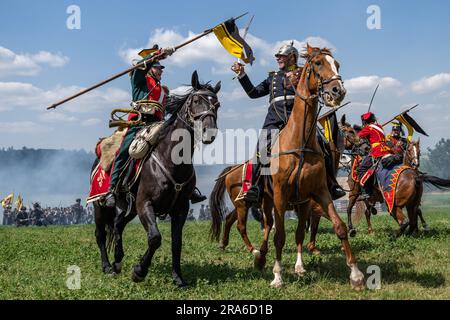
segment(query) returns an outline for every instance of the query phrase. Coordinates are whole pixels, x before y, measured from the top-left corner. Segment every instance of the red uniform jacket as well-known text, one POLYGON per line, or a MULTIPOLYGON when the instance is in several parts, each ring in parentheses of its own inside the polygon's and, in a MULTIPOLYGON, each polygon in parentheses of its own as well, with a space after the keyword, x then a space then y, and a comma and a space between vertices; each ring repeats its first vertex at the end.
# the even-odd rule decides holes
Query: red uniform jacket
MULTIPOLYGON (((159 103, 162 107, 163 111, 167 103, 168 89, 167 87, 161 85, 160 81, 157 81, 151 76, 146 75, 146 79, 148 92, 147 98, 145 100, 153 101, 159 103)), ((154 116, 160 120, 164 119, 164 113, 158 110, 156 110, 154 116)), ((130 114, 127 120, 132 120, 137 114, 130 114)))
POLYGON ((391 149, 387 146, 384 132, 381 126, 377 124, 371 124, 365 126, 358 134, 359 137, 368 139, 371 145, 371 150, 370 155, 373 157, 382 157, 386 155, 391 153, 391 149))

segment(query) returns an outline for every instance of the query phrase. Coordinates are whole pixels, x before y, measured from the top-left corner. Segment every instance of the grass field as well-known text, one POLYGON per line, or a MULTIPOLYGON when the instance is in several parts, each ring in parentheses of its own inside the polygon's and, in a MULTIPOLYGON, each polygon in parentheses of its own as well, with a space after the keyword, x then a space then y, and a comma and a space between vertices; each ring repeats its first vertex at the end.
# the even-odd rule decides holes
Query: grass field
MULTIPOLYGON (((425 207, 424 213, 431 230, 416 237, 404 237, 393 239, 392 234, 397 227, 392 219, 386 215, 380 215, 373 218, 375 230, 375 235, 367 236, 365 221, 360 222, 357 236, 350 241, 358 260, 360 268, 364 273, 369 265, 378 265, 381 269, 382 288, 378 290, 352 291, 348 282, 349 272, 337 238, 332 232, 330 223, 323 220, 318 238, 318 244, 323 254, 319 257, 306 253, 304 260, 308 273, 303 277, 297 277, 293 271, 296 258, 294 236, 296 221, 287 221, 287 241, 283 256, 285 286, 281 289, 270 288, 274 255, 273 244, 271 239, 266 271, 262 273, 254 270, 252 256, 244 251, 243 243, 235 228, 232 229, 230 245, 225 252, 220 251, 217 244, 208 241, 209 222, 188 222, 185 228, 182 264, 184 275, 190 286, 187 290, 179 290, 172 285, 171 278, 170 233, 169 224, 162 222, 163 245, 156 254, 148 276, 143 283, 136 284, 131 281, 131 269, 146 248, 145 232, 140 224, 130 224, 125 231, 124 238, 125 255, 122 274, 114 276, 101 274, 99 254, 94 236, 94 225, 80 226, 37 228, 0 227, 0 299, 254 299, 450 299, 450 206, 425 207), (70 290, 66 287, 67 269, 72 264, 81 268, 81 290, 70 290)), ((249 227, 250 239, 263 239, 258 224, 252 221, 249 227)))

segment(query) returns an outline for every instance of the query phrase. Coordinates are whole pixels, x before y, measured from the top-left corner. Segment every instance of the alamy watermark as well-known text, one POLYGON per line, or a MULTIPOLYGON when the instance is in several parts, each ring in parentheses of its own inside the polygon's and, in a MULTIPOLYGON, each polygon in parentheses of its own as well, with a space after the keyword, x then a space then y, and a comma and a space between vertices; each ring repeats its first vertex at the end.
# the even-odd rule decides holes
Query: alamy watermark
POLYGON ((66 12, 69 15, 66 21, 66 27, 70 30, 80 30, 81 28, 81 10, 79 6, 75 5, 71 5, 67 7, 66 12))
POLYGON ((366 273, 371 275, 367 278, 366 284, 367 288, 371 290, 377 290, 381 289, 381 270, 379 266, 375 265, 371 265, 367 267, 366 273))
POLYGON ((382 29, 381 22, 381 10, 379 6, 377 5, 370 5, 367 9, 366 11, 369 16, 367 19, 366 24, 368 29, 371 30, 378 30, 382 29))
POLYGON ((81 289, 81 268, 75 265, 72 265, 68 267, 66 272, 68 276, 66 280, 66 285, 69 290, 77 290, 81 289))

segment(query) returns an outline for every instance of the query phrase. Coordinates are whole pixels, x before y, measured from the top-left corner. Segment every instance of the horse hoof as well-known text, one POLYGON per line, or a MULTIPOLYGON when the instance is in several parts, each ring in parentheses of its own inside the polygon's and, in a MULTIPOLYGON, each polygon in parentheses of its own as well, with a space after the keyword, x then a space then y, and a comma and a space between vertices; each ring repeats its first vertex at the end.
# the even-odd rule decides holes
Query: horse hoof
POLYGON ((306 271, 303 266, 295 266, 295 272, 298 276, 302 277, 303 276, 306 274, 306 271))
POLYGON ((270 286, 273 288, 281 288, 283 285, 282 280, 279 280, 275 279, 271 282, 270 286))
POLYGON ((114 273, 116 274, 120 274, 122 270, 122 263, 120 262, 118 263, 113 263, 113 267, 112 268, 114 273))
POLYGON ((371 209, 370 210, 372 215, 377 215, 378 212, 376 208, 375 207, 371 207, 371 209))
POLYGON ((111 265, 106 265, 102 267, 102 269, 103 273, 107 274, 111 274, 113 271, 113 269, 111 265))
POLYGON ((138 283, 144 281, 145 278, 146 277, 139 274, 139 271, 135 270, 138 268, 140 269, 140 267, 139 266, 135 266, 133 269, 132 274, 132 281, 136 283, 138 283))
POLYGON ((266 257, 263 255, 259 255, 259 257, 255 257, 254 261, 254 265, 255 269, 260 270, 258 271, 263 271, 266 263, 266 257))
POLYGON ((350 279, 351 288, 356 291, 361 291, 365 289, 364 280, 365 279, 361 279, 355 280, 350 279))
POLYGON ((368 232, 369 235, 374 235, 374 231, 371 229, 369 229, 368 232))
POLYGON ((355 228, 354 230, 353 228, 349 230, 349 233, 350 237, 353 237, 351 238, 355 237, 357 232, 355 228))
POLYGON ((430 228, 426 225, 423 226, 423 231, 425 232, 429 232, 430 230, 430 228))
POLYGON ((308 251, 314 255, 319 256, 320 256, 321 253, 319 249, 313 245, 312 244, 308 244, 307 247, 308 251))

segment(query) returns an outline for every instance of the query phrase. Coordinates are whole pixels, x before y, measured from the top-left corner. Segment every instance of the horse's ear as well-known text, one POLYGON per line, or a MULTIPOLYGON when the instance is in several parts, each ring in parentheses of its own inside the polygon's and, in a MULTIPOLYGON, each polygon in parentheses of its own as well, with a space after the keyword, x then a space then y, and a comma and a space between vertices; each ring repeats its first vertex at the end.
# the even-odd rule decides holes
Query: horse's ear
POLYGON ((310 46, 308 42, 306 46, 307 53, 308 55, 312 55, 313 51, 313 47, 310 46))
POLYGON ((216 93, 217 94, 219 92, 221 88, 221 81, 219 81, 215 86, 213 90, 215 94, 216 93))
POLYGON ((192 79, 191 83, 192 87, 196 90, 199 90, 201 86, 200 85, 198 77, 198 74, 196 70, 195 70, 192 75, 192 79))
POLYGON ((346 116, 344 113, 343 116, 341 118, 340 122, 343 127, 346 123, 346 116))

